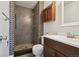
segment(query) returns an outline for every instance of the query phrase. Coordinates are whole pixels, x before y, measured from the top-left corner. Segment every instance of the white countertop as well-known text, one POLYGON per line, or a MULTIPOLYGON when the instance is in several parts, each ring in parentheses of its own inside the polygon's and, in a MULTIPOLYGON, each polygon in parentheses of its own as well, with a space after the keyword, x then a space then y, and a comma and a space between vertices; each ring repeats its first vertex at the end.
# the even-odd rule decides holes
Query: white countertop
POLYGON ((42 45, 44 42, 44 37, 46 37, 53 40, 64 43, 65 44, 66 44, 79 48, 79 39, 75 39, 67 38, 66 36, 56 35, 43 35, 42 38, 42 45))

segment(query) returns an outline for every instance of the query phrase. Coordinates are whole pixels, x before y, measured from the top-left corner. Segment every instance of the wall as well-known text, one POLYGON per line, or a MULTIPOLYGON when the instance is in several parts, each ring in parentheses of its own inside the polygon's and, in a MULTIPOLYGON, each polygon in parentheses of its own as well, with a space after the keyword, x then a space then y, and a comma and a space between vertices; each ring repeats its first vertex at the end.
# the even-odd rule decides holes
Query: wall
POLYGON ((33 7, 33 11, 32 9, 34 15, 33 16, 33 43, 35 44, 39 44, 41 40, 40 41, 42 34, 43 36, 43 24, 41 18, 41 11, 42 11, 44 7, 42 6, 44 6, 43 3, 45 3, 41 1, 39 2, 38 2, 34 8, 33 7))
POLYGON ((44 1, 44 9, 49 6, 52 2, 53 1, 44 1))
MULTIPOLYGON (((44 23, 44 34, 46 34, 46 32, 50 34, 59 33, 68 33, 66 32, 78 33, 79 31, 79 26, 65 26, 67 27, 61 26, 61 21, 60 14, 61 16, 60 9, 61 11, 60 6, 60 1, 57 1, 56 4, 56 21, 54 22, 52 21, 44 23)), ((45 7, 45 4, 44 5, 45 7)))
POLYGON ((33 28, 32 23, 32 9, 27 8, 15 5, 17 6, 15 7, 16 9, 15 8, 16 13, 15 26, 15 32, 16 30, 15 35, 15 45, 18 45, 21 44, 19 45, 24 44, 32 43, 32 26, 33 28))
POLYGON ((9 44, 8 46, 7 41, 9 41, 9 20, 6 21, 4 20, 5 18, 2 14, 3 11, 8 18, 9 18, 9 1, 0 1, 0 37, 2 35, 4 39, 7 35, 7 39, 5 40, 0 41, 0 57, 4 57, 9 56, 9 44))

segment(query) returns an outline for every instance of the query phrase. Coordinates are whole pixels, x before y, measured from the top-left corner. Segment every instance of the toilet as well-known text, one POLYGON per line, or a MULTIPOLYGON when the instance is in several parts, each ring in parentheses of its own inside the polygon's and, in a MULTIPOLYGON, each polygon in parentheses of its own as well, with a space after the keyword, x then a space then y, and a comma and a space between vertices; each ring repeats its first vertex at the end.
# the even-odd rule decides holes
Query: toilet
POLYGON ((43 45, 39 44, 35 45, 34 45, 32 49, 33 55, 36 57, 42 57, 43 55, 43 45))

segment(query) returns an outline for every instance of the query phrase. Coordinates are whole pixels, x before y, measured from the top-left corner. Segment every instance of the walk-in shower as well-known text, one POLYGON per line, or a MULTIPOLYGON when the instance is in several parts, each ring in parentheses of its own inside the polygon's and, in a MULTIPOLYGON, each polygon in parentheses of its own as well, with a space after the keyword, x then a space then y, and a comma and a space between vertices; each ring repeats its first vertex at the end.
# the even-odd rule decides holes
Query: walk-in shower
MULTIPOLYGON (((36 2, 35 0, 36 3, 33 8, 29 8, 18 4, 18 3, 22 4, 20 3, 24 4, 22 3, 31 3, 29 2, 27 1, 23 2, 19 1, 19 2, 15 2, 15 8, 14 6, 15 12, 15 19, 14 24, 15 22, 14 26, 15 24, 14 28, 15 26, 14 33, 14 56, 19 56, 20 55, 27 54, 29 52, 30 53, 31 52, 32 54, 32 49, 33 45, 38 44, 39 44, 41 40, 40 41, 41 38, 42 32, 43 34, 42 29, 43 29, 42 26, 42 21, 40 17, 40 14, 42 9, 41 6, 40 8, 41 4, 40 2, 36 2)), ((35 2, 33 1, 30 2, 33 3, 35 2)))
POLYGON ((26 49, 27 51, 27 49, 31 49, 33 45, 32 41, 33 43, 32 34, 33 25, 32 16, 32 9, 20 6, 16 5, 15 6, 15 32, 14 45, 15 46, 14 51, 17 53, 18 50, 19 52, 26 49))

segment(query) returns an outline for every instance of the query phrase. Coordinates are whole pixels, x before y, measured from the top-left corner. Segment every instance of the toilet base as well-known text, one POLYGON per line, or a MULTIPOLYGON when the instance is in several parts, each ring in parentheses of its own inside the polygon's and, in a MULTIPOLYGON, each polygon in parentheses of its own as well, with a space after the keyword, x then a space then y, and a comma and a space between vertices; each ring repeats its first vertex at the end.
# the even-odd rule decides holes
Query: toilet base
POLYGON ((36 58, 37 57, 43 57, 43 53, 42 55, 43 51, 43 46, 40 44, 35 45, 33 46, 32 51, 36 58), (40 51, 40 52, 39 53, 39 51, 40 51))

